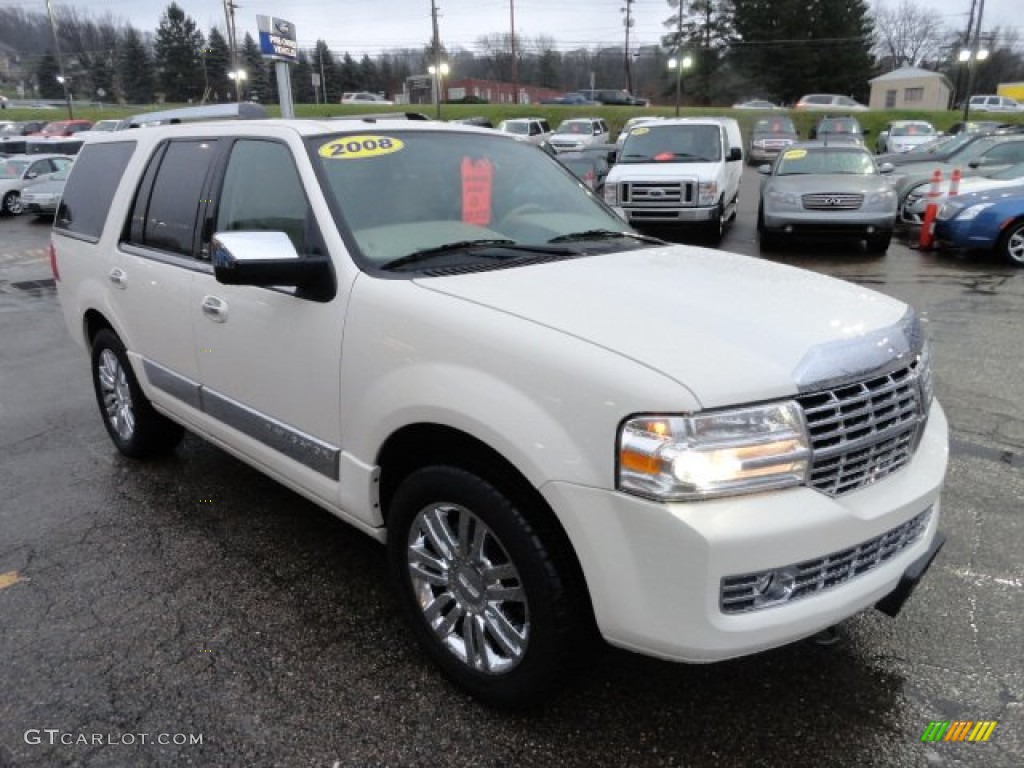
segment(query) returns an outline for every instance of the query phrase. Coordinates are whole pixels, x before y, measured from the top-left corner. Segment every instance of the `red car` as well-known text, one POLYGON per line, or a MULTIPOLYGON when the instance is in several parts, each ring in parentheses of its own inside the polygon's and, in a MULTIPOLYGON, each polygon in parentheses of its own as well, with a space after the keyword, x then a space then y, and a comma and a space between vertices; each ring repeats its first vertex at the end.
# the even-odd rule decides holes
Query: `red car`
POLYGON ((92 122, 87 120, 75 119, 70 120, 53 121, 48 123, 39 131, 29 135, 42 136, 70 136, 80 131, 89 130, 92 126, 92 122))

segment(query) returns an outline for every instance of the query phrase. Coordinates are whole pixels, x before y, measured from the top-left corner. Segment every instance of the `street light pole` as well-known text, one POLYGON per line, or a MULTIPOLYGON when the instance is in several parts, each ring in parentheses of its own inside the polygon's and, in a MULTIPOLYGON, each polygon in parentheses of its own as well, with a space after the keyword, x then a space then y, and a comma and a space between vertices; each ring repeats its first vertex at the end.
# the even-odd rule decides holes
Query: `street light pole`
POLYGON ((57 78, 58 82, 62 85, 69 119, 73 119, 73 115, 68 80, 65 75, 63 65, 62 57, 56 23, 53 16, 50 0, 47 0, 46 4, 52 33, 53 34, 59 74, 57 78))
POLYGON ((689 69, 692 65, 692 57, 688 55, 681 55, 669 59, 668 64, 669 69, 674 69, 676 74, 675 89, 675 116, 680 117, 681 88, 681 79, 683 69, 689 69))

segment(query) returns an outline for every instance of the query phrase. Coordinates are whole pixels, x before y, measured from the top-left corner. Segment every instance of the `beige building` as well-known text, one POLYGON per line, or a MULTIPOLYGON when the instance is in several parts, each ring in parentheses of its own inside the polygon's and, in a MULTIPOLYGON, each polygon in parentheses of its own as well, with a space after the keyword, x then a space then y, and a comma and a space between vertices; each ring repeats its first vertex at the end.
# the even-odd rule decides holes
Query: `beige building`
POLYGON ((900 109, 949 110, 952 91, 952 87, 948 79, 940 73, 915 67, 905 66, 869 81, 871 86, 869 106, 873 110, 900 109))

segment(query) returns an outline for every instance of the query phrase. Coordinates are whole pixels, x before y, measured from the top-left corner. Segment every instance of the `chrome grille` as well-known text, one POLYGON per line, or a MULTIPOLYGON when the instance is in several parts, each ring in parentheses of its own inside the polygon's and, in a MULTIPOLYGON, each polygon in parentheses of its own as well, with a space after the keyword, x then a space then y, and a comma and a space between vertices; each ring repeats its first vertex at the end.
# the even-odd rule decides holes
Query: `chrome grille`
POLYGON ((622 184, 622 203, 636 206, 667 206, 694 205, 693 183, 682 182, 632 182, 622 184))
POLYGON ((859 210, 863 202, 863 195, 848 193, 814 193, 801 196, 803 208, 807 210, 859 210))
POLYGON ((812 461, 807 485, 832 496, 837 496, 868 485, 897 470, 910 461, 925 417, 920 381, 930 387, 930 372, 916 360, 911 366, 866 380, 820 392, 799 396, 797 400, 803 409, 811 439, 812 461))
POLYGON ((924 534, 933 511, 929 508, 905 523, 853 547, 789 566, 796 573, 793 588, 783 600, 758 605, 759 584, 764 584, 774 571, 766 571, 726 577, 721 580, 720 593, 720 608, 723 613, 734 614, 783 604, 833 588, 874 569, 914 544, 924 534))

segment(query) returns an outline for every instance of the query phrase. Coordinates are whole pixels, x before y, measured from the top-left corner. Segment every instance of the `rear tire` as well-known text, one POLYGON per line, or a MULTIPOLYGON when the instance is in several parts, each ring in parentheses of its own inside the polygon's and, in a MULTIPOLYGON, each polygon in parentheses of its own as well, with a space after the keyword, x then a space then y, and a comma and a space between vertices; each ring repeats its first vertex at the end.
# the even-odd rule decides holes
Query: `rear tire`
POLYGON ((125 348, 118 336, 109 329, 102 329, 93 338, 91 358, 92 375, 97 402, 107 431, 118 450, 124 455, 134 458, 145 458, 168 452, 181 441, 184 431, 182 427, 155 411, 140 387, 129 362, 125 348))
POLYGON ((997 252, 1016 266, 1024 268, 1024 220, 1020 220, 1010 225, 1005 231, 998 242, 997 252))
POLYGON ((454 683, 490 706, 520 708, 538 705, 562 683, 584 653, 588 635, 580 616, 581 601, 570 585, 569 569, 563 567, 550 545, 508 494, 481 477, 456 466, 430 466, 411 473, 396 490, 388 520, 388 549, 390 573, 405 618, 424 651, 454 683))

